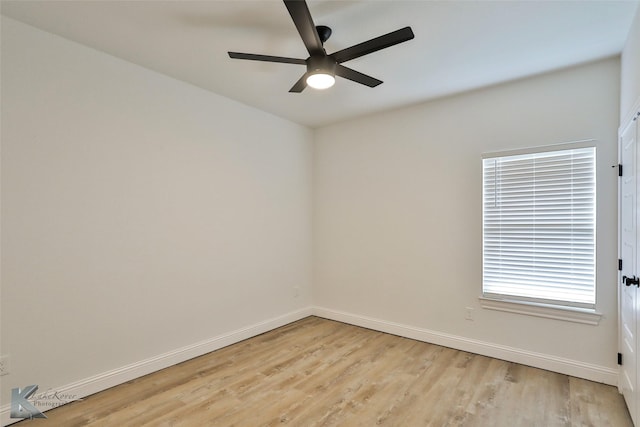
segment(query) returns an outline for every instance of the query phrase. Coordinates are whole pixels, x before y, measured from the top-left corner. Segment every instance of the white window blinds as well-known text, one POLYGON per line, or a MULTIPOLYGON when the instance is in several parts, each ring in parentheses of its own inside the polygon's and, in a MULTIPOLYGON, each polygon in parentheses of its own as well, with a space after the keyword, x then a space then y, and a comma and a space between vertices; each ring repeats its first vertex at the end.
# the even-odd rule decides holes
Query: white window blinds
POLYGON ((521 300, 589 308, 595 308, 595 215, 596 203, 595 170, 595 147, 589 147, 498 157, 483 158, 483 293, 485 297, 521 300))

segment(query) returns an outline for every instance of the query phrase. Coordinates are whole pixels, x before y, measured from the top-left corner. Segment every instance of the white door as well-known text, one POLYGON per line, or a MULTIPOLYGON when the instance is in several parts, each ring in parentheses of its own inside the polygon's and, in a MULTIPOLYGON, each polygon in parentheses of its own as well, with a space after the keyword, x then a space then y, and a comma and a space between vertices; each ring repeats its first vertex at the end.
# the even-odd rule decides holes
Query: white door
POLYGON ((638 292, 638 287, 635 282, 637 271, 637 200, 637 180, 638 175, 636 171, 637 159, 636 136, 636 121, 632 121, 623 131, 620 136, 619 146, 622 169, 622 176, 620 180, 619 198, 620 220, 620 256, 622 263, 619 286, 620 322, 620 350, 622 354, 622 365, 620 371, 620 387, 635 425, 638 425, 638 392, 637 365, 638 361, 637 352, 637 334, 638 292))

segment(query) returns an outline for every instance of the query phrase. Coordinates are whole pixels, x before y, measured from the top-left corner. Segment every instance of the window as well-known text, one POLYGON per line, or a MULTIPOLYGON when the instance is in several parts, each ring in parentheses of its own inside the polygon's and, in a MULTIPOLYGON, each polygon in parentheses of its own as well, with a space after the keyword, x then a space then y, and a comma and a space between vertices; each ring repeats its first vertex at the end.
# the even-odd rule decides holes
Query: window
POLYGON ((560 307, 595 309, 595 237, 596 217, 595 146, 583 146, 510 155, 488 155, 483 157, 483 298, 560 307))

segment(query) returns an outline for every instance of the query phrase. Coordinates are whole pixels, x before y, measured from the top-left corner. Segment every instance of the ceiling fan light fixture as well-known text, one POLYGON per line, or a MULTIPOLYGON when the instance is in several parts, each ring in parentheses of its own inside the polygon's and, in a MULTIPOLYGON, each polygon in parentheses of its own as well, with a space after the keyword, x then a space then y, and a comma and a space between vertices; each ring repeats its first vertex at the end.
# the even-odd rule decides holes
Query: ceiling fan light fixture
POLYGON ((327 89, 333 86, 335 82, 335 77, 325 71, 319 71, 309 75, 306 80, 307 83, 311 88, 320 90, 327 89))
POLYGON ((307 71, 306 84, 314 89, 326 89, 334 86, 335 80, 336 62, 331 57, 324 55, 326 56, 313 56, 307 59, 307 71))

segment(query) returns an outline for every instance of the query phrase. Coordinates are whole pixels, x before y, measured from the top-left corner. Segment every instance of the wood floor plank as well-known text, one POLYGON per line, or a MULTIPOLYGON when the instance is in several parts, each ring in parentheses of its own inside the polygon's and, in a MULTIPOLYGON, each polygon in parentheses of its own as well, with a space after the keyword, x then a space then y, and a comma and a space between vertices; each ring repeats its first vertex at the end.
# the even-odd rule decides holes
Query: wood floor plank
MULTIPOLYGON (((616 388, 538 369, 395 336, 315 317, 310 317, 275 330, 112 388, 79 401, 48 411, 49 425, 64 426, 172 426, 239 426, 243 427, 289 425, 294 426, 439 426, 491 427, 538 426, 598 426, 626 427, 632 425, 623 400, 616 388)), ((24 420, 17 427, 27 427, 42 420, 24 420)))

